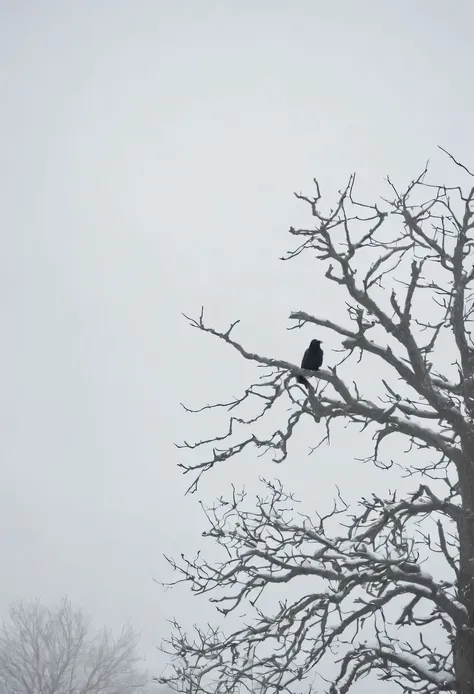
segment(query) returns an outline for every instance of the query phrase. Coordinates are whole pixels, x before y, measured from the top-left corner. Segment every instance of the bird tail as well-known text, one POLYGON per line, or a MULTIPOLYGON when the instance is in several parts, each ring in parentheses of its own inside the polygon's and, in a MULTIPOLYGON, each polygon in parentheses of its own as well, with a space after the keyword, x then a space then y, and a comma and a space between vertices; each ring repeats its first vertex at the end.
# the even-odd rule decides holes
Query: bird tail
POLYGON ((298 383, 302 384, 303 385, 308 389, 309 389, 309 381, 303 376, 298 376, 297 379, 298 383))

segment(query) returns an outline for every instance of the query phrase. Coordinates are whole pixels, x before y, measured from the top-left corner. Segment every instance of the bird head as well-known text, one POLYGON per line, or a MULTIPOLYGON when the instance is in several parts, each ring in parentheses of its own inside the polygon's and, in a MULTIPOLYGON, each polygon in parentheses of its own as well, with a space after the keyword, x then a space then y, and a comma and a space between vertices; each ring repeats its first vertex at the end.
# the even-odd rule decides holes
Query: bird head
POLYGON ((310 344, 310 348, 318 348, 322 343, 323 342, 317 339, 313 339, 310 344))

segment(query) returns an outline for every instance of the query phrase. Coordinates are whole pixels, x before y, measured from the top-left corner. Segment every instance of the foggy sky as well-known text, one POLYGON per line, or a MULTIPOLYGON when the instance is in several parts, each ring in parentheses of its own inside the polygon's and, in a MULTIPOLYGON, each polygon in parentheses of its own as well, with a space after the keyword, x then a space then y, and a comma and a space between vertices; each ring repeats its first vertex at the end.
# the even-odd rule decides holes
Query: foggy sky
MULTIPOLYGON (((292 197, 293 190, 309 192, 315 175, 329 195, 344 185, 351 171, 357 171, 360 189, 369 201, 384 191, 382 178, 388 173, 403 186, 431 159, 433 176, 453 172, 436 147, 441 144, 469 166, 474 167, 472 75, 472 4, 467 2, 294 1, 108 0, 12 2, 0 1, 1 159, 0 296, 2 320, 0 402, 2 480, 0 487, 2 582, 0 616, 12 600, 39 595, 48 603, 63 594, 89 611, 96 623, 116 627, 129 618, 142 636, 151 674, 159 674, 165 662, 152 645, 169 633, 165 619, 175 616, 189 623, 214 613, 184 590, 165 592, 153 580, 171 577, 161 555, 198 550, 205 525, 196 501, 225 492, 231 480, 257 490, 257 475, 278 476, 310 499, 311 509, 328 502, 335 482, 344 480, 354 498, 366 491, 371 472, 347 455, 363 444, 352 435, 310 458, 306 442, 295 446, 293 457, 280 467, 250 456, 208 476, 197 496, 183 497, 189 482, 176 467, 183 456, 173 443, 225 428, 225 419, 192 418, 180 409, 180 402, 196 406, 238 394, 255 372, 224 346, 188 327, 180 312, 196 315, 204 303, 209 320, 219 328, 240 317, 238 337, 254 352, 298 362, 312 331, 287 331, 290 310, 320 311, 322 296, 326 312, 343 315, 317 264, 279 262, 292 240, 285 234, 289 225, 312 224, 307 210, 292 197)), ((374 472, 371 484, 386 489, 388 477, 374 472)))

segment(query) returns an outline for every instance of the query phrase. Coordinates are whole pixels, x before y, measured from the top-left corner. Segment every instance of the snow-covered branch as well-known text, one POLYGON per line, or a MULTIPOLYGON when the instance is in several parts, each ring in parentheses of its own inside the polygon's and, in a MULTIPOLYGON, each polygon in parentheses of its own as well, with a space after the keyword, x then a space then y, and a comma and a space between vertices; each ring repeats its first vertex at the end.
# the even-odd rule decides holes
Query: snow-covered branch
MULTIPOLYGON (((474 314, 474 188, 470 179, 468 189, 428 184, 426 169, 402 192, 387 178, 391 198, 374 205, 355 198, 355 176, 351 176, 331 210, 325 212, 318 180, 313 197, 299 193, 295 196, 308 205, 314 224, 311 228, 289 228, 297 245, 281 259, 292 262, 305 252, 323 266, 323 275, 344 294, 345 319, 339 321, 304 306, 290 313, 290 331, 316 326, 318 337, 341 353, 336 365, 326 358, 318 371, 304 370, 282 355, 264 356, 235 338, 236 321, 221 331, 200 317, 187 317, 191 326, 226 343, 242 357, 260 367, 258 376, 237 398, 185 410, 190 412, 227 411, 225 429, 211 437, 179 445, 194 455, 180 464, 184 472, 194 477, 188 490, 195 491, 203 473, 252 449, 281 463, 291 454, 291 444, 302 422, 311 422, 319 443, 330 443, 335 421, 350 423, 372 435, 371 453, 366 460, 387 468, 383 448, 388 437, 398 436, 408 442, 407 453, 420 449, 425 452, 421 463, 407 455, 402 467, 407 475, 423 477, 416 492, 403 498, 366 498, 354 514, 341 501, 329 518, 344 517, 339 535, 326 531, 325 520, 291 515, 295 500, 277 484, 267 483, 269 496, 259 500, 253 512, 243 508, 244 497, 234 491, 233 498, 205 510, 211 527, 207 533, 226 553, 223 563, 209 563, 200 557, 170 563, 196 594, 207 594, 223 615, 246 609, 246 625, 226 635, 218 628, 198 629, 192 639, 177 625, 167 647, 175 660, 174 674, 167 680, 175 689, 205 694, 244 690, 254 693, 301 692, 302 683, 328 655, 339 658, 339 675, 329 679, 330 694, 345 694, 354 682, 371 672, 398 684, 406 694, 456 689, 459 694, 473 694, 474 666, 474 345, 472 337, 474 314), (426 554, 439 556, 452 580, 436 580, 424 568, 426 554), (368 397, 363 377, 372 366, 381 372, 378 395, 368 397), (444 647, 438 650, 427 638, 433 624, 445 635, 444 647), (419 630, 419 645, 393 635, 402 628, 419 630), (424 482, 431 477, 446 484, 446 497, 427 486, 424 482), (282 590, 289 584, 300 587, 301 597, 290 600, 282 590), (279 601, 273 612, 263 608, 269 595, 279 601), (301 375, 308 381, 307 389, 297 381, 301 375)), ((448 154, 463 176, 473 174, 448 154)))
MULTIPOLYGON (((363 639, 382 619, 385 631, 390 623, 422 625, 437 622, 450 636, 466 623, 466 608, 456 600, 454 581, 436 581, 423 568, 422 549, 425 539, 414 540, 410 525, 415 518, 432 514, 453 519, 462 511, 456 504, 436 497, 427 486, 423 486, 405 500, 373 498, 363 502, 351 519, 343 535, 332 535, 325 529, 330 520, 342 512, 347 519, 349 510, 342 500, 329 515, 314 522, 292 510, 299 502, 278 483, 265 482, 266 494, 258 497, 248 511, 246 493, 234 490, 231 499, 221 499, 211 508, 204 508, 210 528, 203 534, 222 548, 226 557, 223 563, 208 563, 201 553, 194 559, 168 560, 178 574, 177 583, 185 581, 196 594, 209 593, 218 610, 224 614, 244 609, 248 625, 229 634, 195 632, 195 642, 178 630, 165 648, 178 661, 177 672, 188 671, 194 658, 202 658, 206 666, 199 679, 199 689, 210 693, 224 670, 227 683, 232 686, 247 679, 265 686, 292 691, 296 682, 310 674, 331 652, 336 643, 360 643, 357 653, 367 653, 363 639), (279 586, 292 582, 301 597, 280 599, 273 614, 258 605, 268 604, 268 594, 279 594, 279 586), (254 666, 243 675, 247 644, 253 644, 254 666)), ((428 668, 427 683, 438 681, 453 682, 444 660, 440 668, 428 668)), ((380 633, 382 648, 390 648, 392 661, 403 667, 404 651, 394 648, 387 636, 380 633)), ((355 658, 354 651, 346 648, 347 654, 338 677, 343 678, 348 661, 355 658)), ((406 668, 410 673, 414 668, 411 661, 406 668)), ((415 669, 419 682, 423 673, 415 669)))

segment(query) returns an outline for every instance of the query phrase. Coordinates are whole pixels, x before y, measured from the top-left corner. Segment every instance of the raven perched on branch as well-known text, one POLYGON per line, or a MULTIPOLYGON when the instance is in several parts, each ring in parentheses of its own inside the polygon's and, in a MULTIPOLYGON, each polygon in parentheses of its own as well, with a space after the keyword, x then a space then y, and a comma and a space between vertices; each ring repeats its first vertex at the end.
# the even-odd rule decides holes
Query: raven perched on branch
MULTIPOLYGON (((308 370, 317 371, 319 370, 323 362, 323 351, 320 345, 323 343, 319 340, 313 339, 304 354, 301 364, 301 368, 308 370)), ((309 384, 308 380, 303 376, 298 376, 297 381, 308 388, 309 384)))

